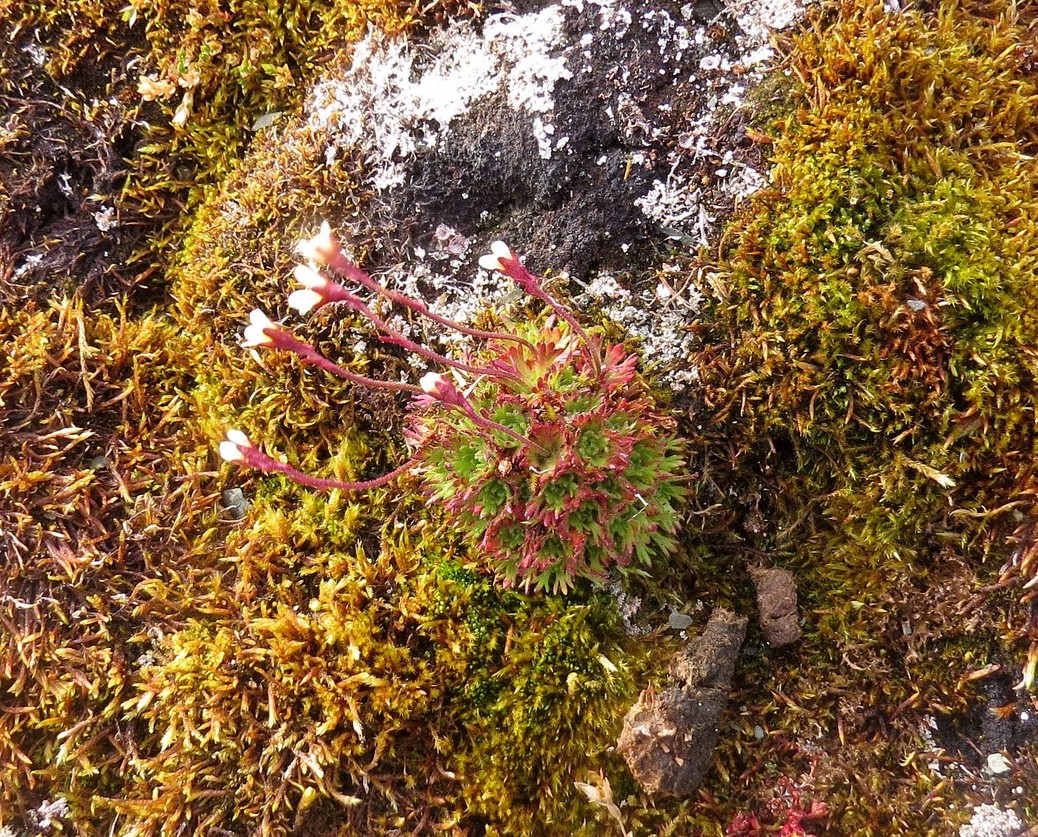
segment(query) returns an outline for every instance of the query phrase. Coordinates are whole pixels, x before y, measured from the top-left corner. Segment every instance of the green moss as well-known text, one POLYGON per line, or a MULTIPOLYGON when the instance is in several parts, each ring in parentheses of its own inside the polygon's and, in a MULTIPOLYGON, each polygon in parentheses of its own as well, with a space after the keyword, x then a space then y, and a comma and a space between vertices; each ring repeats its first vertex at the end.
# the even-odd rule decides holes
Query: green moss
MULTIPOLYGON (((997 509, 1028 488, 1027 463, 1035 451, 1033 391, 1036 299, 1032 288, 1038 233, 1031 220, 1036 204, 1033 130, 1024 119, 1038 101, 1034 83, 1009 59, 1019 35, 1010 20, 996 25, 950 7, 933 23, 913 11, 894 17, 871 5, 799 40, 792 64, 805 89, 803 102, 774 147, 776 189, 736 226, 737 241, 724 266, 725 296, 713 300, 711 326, 729 339, 709 384, 728 426, 738 429, 741 456, 760 456, 781 470, 774 502, 792 516, 810 501, 821 503, 807 525, 820 527, 807 550, 829 557, 847 550, 849 567, 868 559, 899 574, 942 544, 1001 543, 1013 521, 997 509)), ((802 536, 803 526, 785 536, 802 536)))
MULTIPOLYGON (((843 746, 848 700, 885 729, 886 746, 863 744, 869 733, 859 727, 846 735, 845 759, 869 764, 869 788, 832 794, 838 833, 922 833, 927 827, 911 811, 910 795, 887 788, 878 765, 896 766, 919 742, 905 707, 934 706, 938 714, 958 712, 972 699, 969 687, 949 682, 998 652, 993 622, 969 625, 955 615, 1018 549, 1003 578, 1031 578, 1019 556, 1034 552, 1033 540, 1014 546, 1010 536, 1033 511, 1032 461, 1038 448, 1034 415, 1038 217, 1035 111, 1038 92, 1025 47, 1028 21, 967 3, 944 3, 932 14, 913 7, 894 15, 871 3, 831 9, 793 43, 788 64, 798 83, 792 112, 773 130, 773 189, 761 194, 729 230, 705 317, 704 400, 713 409, 701 442, 707 450, 698 499, 705 505, 723 492, 741 499, 768 524, 744 531, 746 545, 795 570, 807 621, 804 655, 794 671, 784 666, 772 682, 799 707, 790 725, 806 734, 807 720, 839 722, 843 746), (913 627, 923 632, 925 652, 903 634, 913 627)), ((913 768, 917 795, 937 780, 913 768)))
POLYGON ((550 597, 541 602, 514 597, 524 605, 508 615, 508 644, 484 678, 476 678, 468 695, 474 706, 463 714, 465 738, 457 763, 464 778, 462 794, 470 810, 498 824, 504 834, 571 832, 587 819, 587 810, 572 782, 583 781, 618 735, 624 712, 637 695, 613 601, 598 596, 583 604, 550 597))

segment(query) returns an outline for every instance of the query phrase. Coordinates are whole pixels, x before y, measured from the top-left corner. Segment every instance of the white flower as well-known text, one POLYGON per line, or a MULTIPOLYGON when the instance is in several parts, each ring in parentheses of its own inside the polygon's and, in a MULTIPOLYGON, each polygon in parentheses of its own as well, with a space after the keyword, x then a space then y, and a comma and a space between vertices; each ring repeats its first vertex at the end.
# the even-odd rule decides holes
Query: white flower
POLYGON ((501 259, 515 260, 516 256, 512 250, 502 241, 494 241, 491 246, 491 252, 480 257, 479 264, 483 269, 490 271, 499 271, 503 272, 505 269, 501 259))
POLYGON ((297 252, 305 258, 318 264, 327 264, 339 251, 338 241, 332 232, 329 222, 323 221, 317 235, 310 239, 303 239, 297 245, 297 252))
POLYGON ((245 458, 244 449, 253 447, 252 443, 245 434, 238 430, 234 429, 228 429, 225 433, 226 439, 220 442, 219 447, 219 453, 222 459, 228 462, 244 462, 245 458))
POLYGON ((449 384, 443 376, 437 372, 429 371, 421 378, 419 383, 423 391, 430 395, 435 396, 441 391, 444 386, 449 384))
POLYGON ((250 325, 244 329, 241 345, 244 349, 259 346, 271 345, 275 342, 266 329, 276 330, 277 326, 259 309, 253 309, 250 313, 250 325))
POLYGON ((342 291, 328 276, 308 265, 297 265, 293 273, 295 280, 303 287, 289 295, 288 305, 302 314, 306 314, 313 309, 341 297, 338 292, 342 291))
POLYGON ((303 288, 312 289, 322 288, 328 284, 328 278, 319 271, 308 265, 297 265, 294 269, 293 274, 294 278, 303 288))
POLYGON ((328 300, 318 291, 307 288, 294 291, 290 294, 287 302, 289 307, 304 315, 328 300))

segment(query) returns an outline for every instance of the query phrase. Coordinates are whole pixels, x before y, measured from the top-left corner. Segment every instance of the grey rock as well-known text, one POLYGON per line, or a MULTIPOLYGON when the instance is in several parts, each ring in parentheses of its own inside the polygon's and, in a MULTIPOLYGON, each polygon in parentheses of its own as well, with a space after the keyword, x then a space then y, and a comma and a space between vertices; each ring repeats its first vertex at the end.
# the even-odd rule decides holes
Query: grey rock
POLYGON ((251 504, 245 497, 242 490, 239 488, 235 487, 224 490, 221 495, 222 504, 224 509, 228 514, 230 518, 236 521, 244 518, 251 504))

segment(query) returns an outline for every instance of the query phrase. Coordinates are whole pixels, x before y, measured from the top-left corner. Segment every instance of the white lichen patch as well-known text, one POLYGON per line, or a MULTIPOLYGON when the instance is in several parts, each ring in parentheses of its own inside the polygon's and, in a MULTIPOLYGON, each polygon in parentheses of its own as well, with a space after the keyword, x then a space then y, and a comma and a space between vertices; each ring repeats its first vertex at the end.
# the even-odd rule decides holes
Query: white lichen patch
POLYGON ((102 232, 107 232, 120 226, 116 210, 113 206, 102 205, 100 209, 92 214, 98 230, 102 232))
POLYGON ((27 45, 22 47, 22 51, 28 55, 31 60, 37 67, 41 67, 45 66, 48 60, 48 56, 46 51, 43 46, 34 40, 27 45))
POLYGON ((34 253, 25 257, 24 261, 13 271, 12 279, 16 281, 29 272, 40 265, 44 259, 43 254, 38 253, 34 253))
POLYGON ((607 587, 608 591, 614 598, 625 632, 631 637, 644 636, 651 632, 653 626, 642 620, 642 601, 640 597, 627 594, 619 582, 613 582, 607 587))
MULTIPOLYGON (((601 273, 588 283, 582 296, 578 301, 586 304, 591 301, 641 343, 641 355, 658 368, 662 380, 675 390, 681 390, 698 379, 696 371, 688 362, 694 348, 693 337, 687 326, 698 310, 702 297, 697 288, 688 283, 688 287, 678 287, 666 281, 660 281, 654 290, 635 293, 627 289, 613 276, 601 273)), ((676 280, 681 273, 676 267, 664 265, 664 275, 671 272, 676 280)))
MULTIPOLYGON (((769 177, 738 150, 736 133, 724 129, 735 113, 745 107, 747 92, 772 69, 775 54, 768 42, 772 32, 790 27, 803 16, 806 4, 800 0, 771 0, 729 3, 727 13, 711 24, 694 26, 691 31, 668 22, 660 25, 660 47, 681 53, 691 45, 703 51, 695 71, 685 83, 696 92, 700 104, 667 156, 668 176, 654 181, 649 191, 635 203, 663 231, 697 246, 706 246, 718 235, 718 226, 727 212, 767 184, 769 177), (718 37, 721 33, 734 26, 731 37, 718 37)), ((692 20, 691 5, 681 9, 686 20, 692 20)))
POLYGON ((802 19, 810 0, 726 0, 728 11, 732 14, 745 37, 745 44, 752 46, 767 44, 773 32, 787 29, 802 19))
POLYGON ((491 15, 480 34, 470 22, 457 23, 433 34, 421 56, 406 40, 372 32, 356 46, 351 68, 340 78, 317 85, 308 106, 312 129, 329 132, 326 158, 332 160, 344 147, 363 150, 372 169, 371 184, 381 192, 404 183, 407 161, 419 152, 434 151, 449 138, 451 122, 481 99, 503 89, 509 106, 529 117, 530 132, 536 137, 542 157, 550 157, 555 129, 552 117, 554 88, 560 79, 571 77, 565 51, 560 48, 562 34, 560 6, 550 6, 539 12, 522 16, 491 15))
POLYGON ((68 816, 70 811, 66 798, 59 797, 53 800, 44 800, 35 810, 29 811, 29 820, 36 833, 45 833, 55 830, 62 830, 60 820, 68 816))
POLYGON ((1001 809, 997 806, 985 804, 974 809, 970 822, 960 827, 959 832, 959 837, 1015 837, 1020 834, 1024 827, 1023 823, 1014 811, 1001 809))

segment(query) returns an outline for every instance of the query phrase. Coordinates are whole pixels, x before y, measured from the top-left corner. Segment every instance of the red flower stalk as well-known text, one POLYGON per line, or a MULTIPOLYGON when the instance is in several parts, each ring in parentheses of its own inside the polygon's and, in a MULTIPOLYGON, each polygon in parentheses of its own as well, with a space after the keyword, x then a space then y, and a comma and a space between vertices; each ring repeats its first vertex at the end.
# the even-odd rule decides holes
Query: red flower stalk
POLYGON ((250 314, 250 324, 244 331, 244 338, 241 344, 243 348, 266 347, 282 349, 294 353, 306 363, 322 369, 336 376, 362 386, 417 393, 422 392, 420 388, 412 384, 379 380, 356 374, 349 371, 322 356, 313 346, 293 336, 289 331, 274 323, 261 311, 254 309, 250 314))
POLYGON ((460 409, 466 415, 478 426, 486 430, 502 432, 509 436, 523 445, 539 449, 543 452, 543 448, 521 434, 502 424, 493 421, 478 413, 461 392, 446 377, 434 372, 428 372, 420 381, 421 388, 429 399, 460 409))
MULTIPOLYGON (((531 344, 520 336, 501 332, 492 332, 473 328, 435 313, 419 300, 385 287, 356 265, 345 253, 327 221, 324 221, 319 232, 313 239, 301 241, 297 248, 302 255, 317 264, 328 268, 339 275, 346 277, 372 292, 409 309, 444 327, 473 337, 492 340, 517 342, 531 348, 531 344)), ((298 266, 296 270, 296 277, 306 289, 313 287, 306 272, 322 277, 324 282, 331 284, 326 276, 304 266, 298 266)), ((323 301, 335 301, 329 297, 323 301)))
POLYGON ((416 463, 414 456, 397 468, 378 478, 362 481, 343 481, 315 477, 277 460, 255 447, 244 433, 229 428, 226 432, 226 439, 219 444, 219 455, 226 461, 247 466, 267 473, 276 472, 283 473, 296 483, 309 487, 322 490, 337 489, 351 491, 363 491, 384 485, 411 469, 416 463))
POLYGON ((539 281, 521 262, 513 251, 503 241, 495 241, 491 246, 491 253, 483 256, 479 260, 480 266, 488 270, 496 270, 513 279, 526 293, 545 303, 572 328, 589 350, 589 356, 597 376, 601 370, 601 360, 599 356, 598 344, 592 340, 569 311, 546 292, 541 286, 539 281))
POLYGON ((289 298, 289 305, 305 313, 320 304, 331 302, 343 302, 369 320, 378 330, 376 337, 383 342, 397 345, 430 361, 478 375, 507 376, 507 372, 488 367, 476 367, 441 355, 409 339, 393 328, 378 315, 359 297, 319 272, 301 265, 296 271, 296 279, 308 286, 303 290, 294 292, 289 298))

